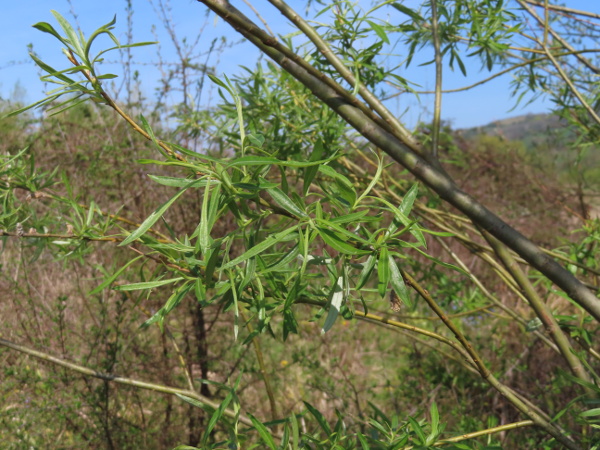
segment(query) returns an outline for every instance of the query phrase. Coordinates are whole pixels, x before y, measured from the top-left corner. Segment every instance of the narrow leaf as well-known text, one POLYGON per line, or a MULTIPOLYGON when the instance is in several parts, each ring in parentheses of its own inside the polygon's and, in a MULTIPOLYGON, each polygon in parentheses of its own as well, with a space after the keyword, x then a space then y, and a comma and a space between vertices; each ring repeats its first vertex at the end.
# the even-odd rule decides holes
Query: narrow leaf
POLYGON ((412 304, 409 293, 402 276, 392 255, 388 255, 388 263, 389 267, 390 281, 394 290, 403 303, 410 308, 412 308, 412 304))
POLYGON ((268 248, 281 241, 287 236, 296 230, 299 226, 294 226, 285 230, 270 236, 266 237, 263 241, 256 245, 251 248, 243 254, 236 258, 230 261, 221 267, 222 270, 225 270, 235 266, 248 259, 261 253, 268 248))
POLYGON ((126 285, 115 286, 113 290, 124 291, 141 290, 150 289, 161 286, 169 284, 174 283, 183 279, 183 277, 178 277, 176 278, 168 279, 164 280, 152 281, 146 282, 134 283, 126 285))
POLYGON ((252 414, 248 414, 249 417, 254 427, 258 432, 261 438, 266 445, 272 450, 276 450, 276 446, 272 436, 268 430, 265 425, 255 418, 252 414))
POLYGON ((201 180, 194 180, 178 192, 170 199, 157 209, 141 224, 139 228, 129 235, 119 246, 123 246, 127 245, 140 237, 158 221, 172 204, 190 187, 200 184, 201 180))
POLYGON ((278 205, 291 214, 297 217, 303 218, 307 218, 308 216, 305 211, 301 210, 281 189, 276 187, 267 190, 278 205))
POLYGON ((334 286, 329 309, 328 314, 325 321, 321 331, 322 335, 323 334, 330 330, 333 326, 339 314, 342 305, 344 300, 343 277, 339 277, 335 286, 334 286))

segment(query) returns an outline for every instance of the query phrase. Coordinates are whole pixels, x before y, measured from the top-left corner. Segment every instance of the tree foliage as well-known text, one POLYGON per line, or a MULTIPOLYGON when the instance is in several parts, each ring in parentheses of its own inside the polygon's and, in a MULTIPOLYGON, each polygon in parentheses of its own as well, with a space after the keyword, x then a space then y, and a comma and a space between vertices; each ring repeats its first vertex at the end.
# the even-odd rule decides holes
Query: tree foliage
MULTIPOLYGON (((415 9, 399 1, 378 2, 368 8, 351 2, 311 2, 301 14, 279 0, 269 2, 294 25, 298 36, 275 38, 226 1, 200 1, 271 58, 233 78, 206 73, 221 99, 215 107, 191 109, 187 98, 173 113, 179 125, 172 133, 151 114, 135 117, 108 92, 107 83, 116 76, 100 72, 104 53, 148 44, 120 44, 114 36, 115 19, 86 36, 53 10, 59 30, 44 21, 34 26, 62 43, 69 67, 56 70, 32 54, 46 81, 59 86, 40 101, 9 114, 10 118, 37 106, 47 113, 37 142, 18 151, 9 146, 1 158, 2 232, 5 291, 16 311, 4 339, 7 379, 43 384, 42 390, 62 390, 85 374, 79 398, 60 401, 67 445, 79 445, 88 435, 112 448, 151 447, 160 434, 179 448, 493 448, 502 444, 508 448, 597 447, 598 354, 594 347, 600 314, 597 249, 600 229, 585 207, 586 184, 580 179, 575 190, 582 207, 579 226, 557 212, 542 243, 557 247, 550 251, 524 236, 534 231, 535 218, 525 219, 533 195, 550 198, 548 184, 513 186, 511 175, 529 172, 520 153, 501 140, 483 137, 464 146, 441 122, 443 70, 458 68, 467 78, 472 59, 497 76, 512 72, 517 102, 529 95, 549 95, 572 130, 574 151, 595 151, 598 124, 595 51, 587 47, 597 33, 587 13, 530 1, 426 1, 415 9), (433 122, 412 132, 388 109, 386 99, 396 95, 421 95, 415 81, 398 76, 398 69, 423 58, 437 71, 433 122), (53 363, 56 377, 33 373, 20 352, 53 363), (92 42, 106 34, 116 45, 93 55, 92 42), (33 275, 45 270, 66 287, 48 286, 33 275), (174 423, 181 428, 187 416, 187 438, 169 434, 174 423), (138 389, 169 394, 168 400, 139 394, 138 389), (77 171, 52 158, 68 157, 77 165, 77 171), (577 233, 557 241, 560 226, 577 233), (39 147, 50 149, 39 163, 39 147), (164 417, 159 426, 145 417, 164 417), (497 179, 490 191, 487 172, 497 179), (116 383, 136 389, 115 391, 116 383)), ((14 444, 42 445, 46 432, 33 430, 24 412, 14 444)), ((19 398, 9 389, 3 395, 12 402, 19 398)))

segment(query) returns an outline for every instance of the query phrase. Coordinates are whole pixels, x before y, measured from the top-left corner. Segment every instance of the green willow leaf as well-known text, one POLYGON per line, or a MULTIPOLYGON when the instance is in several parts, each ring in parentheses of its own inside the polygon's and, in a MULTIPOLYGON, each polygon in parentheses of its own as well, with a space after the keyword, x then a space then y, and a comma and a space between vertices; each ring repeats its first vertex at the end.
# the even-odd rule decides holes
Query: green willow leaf
POLYGON ((321 331, 322 335, 323 334, 330 330, 333 326, 339 314, 342 305, 344 301, 343 277, 339 277, 336 284, 333 288, 332 293, 331 300, 327 316, 321 331))
POLYGON ((272 436, 268 430, 263 423, 262 423, 251 414, 249 412, 248 416, 252 422, 254 427, 265 444, 272 450, 276 450, 276 446, 272 436))
POLYGON ((394 259, 392 255, 388 255, 388 260, 390 279, 391 284, 394 291, 407 307, 412 308, 412 301, 411 301, 408 289, 394 259))
POLYGON ((150 289, 161 286, 174 283, 185 278, 182 277, 175 278, 163 280, 134 283, 126 285, 115 286, 113 290, 124 291, 141 290, 150 289))
POLYGON ((299 161, 292 161, 280 160, 276 158, 251 155, 238 158, 230 162, 226 167, 246 166, 263 165, 272 165, 301 168, 305 167, 318 166, 325 164, 333 160, 334 156, 324 160, 303 162, 299 161))
MULTIPOLYGON (((304 172, 303 189, 303 193, 306 197, 306 195, 318 171, 318 166, 311 166, 306 168, 304 172)), ((322 139, 318 139, 313 148, 309 161, 310 162, 318 161, 321 157, 324 151, 322 139)))
MULTIPOLYGON (((189 184, 192 180, 188 178, 183 178, 164 176, 159 176, 148 174, 148 177, 157 183, 165 186, 172 187, 184 187, 189 184)), ((198 187, 204 187, 209 182, 208 179, 205 179, 196 186, 198 187)), ((210 184, 218 184, 221 182, 217 180, 210 180, 210 184)))
POLYGON ((178 192, 170 199, 157 209, 141 224, 139 228, 129 235, 124 241, 119 244, 119 246, 124 246, 129 244, 140 237, 158 221, 172 204, 188 189, 198 185, 204 181, 200 179, 198 180, 194 180, 178 192))
POLYGON ((80 58, 85 59, 85 54, 79 38, 77 34, 70 24, 61 14, 54 10, 51 10, 51 12, 61 27, 65 32, 69 40, 69 44, 72 46, 74 51, 80 58))
POLYGON ((280 232, 273 235, 267 236, 263 241, 258 244, 254 246, 244 253, 238 257, 230 261, 222 266, 220 270, 225 270, 235 266, 261 253, 268 248, 285 239, 288 235, 297 230, 298 226, 297 225, 280 232))
POLYGON ((378 262, 378 291, 381 297, 385 297, 390 278, 389 252, 387 247, 383 247, 380 251, 378 262))
POLYGON ((415 183, 404 196, 402 201, 398 208, 401 213, 408 217, 412 209, 415 200, 418 194, 418 183, 415 183))
POLYGON ((360 250, 344 241, 339 235, 332 231, 318 226, 317 230, 320 236, 326 244, 330 246, 339 252, 344 254, 353 255, 364 255, 370 253, 370 250, 360 250))
POLYGON ((279 188, 275 187, 267 190, 278 205, 286 211, 293 215, 297 217, 303 218, 307 218, 308 216, 305 211, 301 209, 279 188))
POLYGON ((322 413, 321 413, 315 408, 310 404, 305 401, 303 401, 304 405, 315 418, 327 436, 329 436, 333 433, 325 418, 322 413))
POLYGON ((107 287, 113 283, 125 269, 145 255, 140 255, 127 263, 113 274, 113 275, 108 278, 101 284, 91 291, 90 291, 88 295, 94 295, 100 292, 107 287))
POLYGON ((366 283, 369 279, 375 266, 377 259, 375 255, 371 254, 363 265, 363 268, 359 277, 356 287, 357 290, 360 290, 366 283))

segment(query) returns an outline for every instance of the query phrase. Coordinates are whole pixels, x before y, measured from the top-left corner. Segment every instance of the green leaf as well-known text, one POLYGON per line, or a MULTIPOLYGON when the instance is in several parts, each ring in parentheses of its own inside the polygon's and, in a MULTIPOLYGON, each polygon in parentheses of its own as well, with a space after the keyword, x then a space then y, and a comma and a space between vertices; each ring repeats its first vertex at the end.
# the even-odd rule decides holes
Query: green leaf
POLYGON ((330 436, 332 433, 330 428, 324 416, 315 408, 311 405, 305 401, 303 401, 304 404, 309 411, 315 418, 325 433, 326 436, 330 436))
POLYGON ((266 427, 258 420, 251 414, 248 415, 254 427, 258 432, 261 438, 266 445, 272 450, 276 450, 276 446, 272 436, 266 427))
POLYGON ((150 289, 161 286, 169 284, 174 283, 183 279, 185 279, 181 277, 163 280, 134 283, 126 285, 115 286, 113 290, 124 291, 141 290, 150 289))
MULTIPOLYGON (((364 217, 370 212, 369 209, 363 209, 363 210, 348 214, 329 219, 328 223, 340 224, 351 223, 355 226, 359 224, 362 218, 364 217)), ((371 220, 372 218, 370 217, 366 220, 371 220)), ((377 217, 375 220, 379 220, 377 217)))
POLYGON ((34 54, 30 52, 30 56, 32 59, 39 67, 50 75, 55 77, 59 79, 65 83, 69 85, 76 85, 79 83, 63 74, 68 71, 62 70, 64 71, 58 71, 41 60, 34 54))
POLYGON ((281 241, 287 236, 298 229, 297 225, 280 232, 273 235, 267 236, 263 241, 258 244, 254 246, 238 257, 230 261, 221 267, 222 270, 225 270, 235 266, 248 259, 261 253, 268 248, 281 241))
POLYGON ((413 10, 399 3, 392 3, 392 7, 405 14, 412 18, 414 21, 418 22, 422 22, 424 19, 417 13, 413 10))
POLYGON ((401 213, 408 217, 412 209, 415 200, 418 194, 418 183, 415 183, 409 190, 405 195, 401 203, 398 208, 401 213))
POLYGON ((422 428, 413 418, 409 416, 408 419, 410 425, 413 430, 417 435, 420 441, 419 444, 424 444, 426 440, 426 438, 422 428))
POLYGON ((266 273, 272 271, 277 271, 286 266, 294 260, 299 254, 299 247, 297 243, 293 248, 283 255, 277 260, 273 263, 261 271, 261 273, 266 273))
POLYGON ((381 297, 385 297, 390 278, 389 252, 387 247, 382 247, 379 254, 378 265, 378 291, 381 297))
MULTIPOLYGON (((303 193, 305 197, 318 171, 318 166, 311 166, 306 168, 304 172, 303 189, 303 193)), ((313 148, 313 150, 309 159, 309 162, 318 161, 321 157, 324 151, 322 139, 318 139, 313 148)))
POLYGON ((61 15, 56 10, 51 10, 51 12, 61 27, 65 32, 73 49, 78 56, 83 59, 87 59, 83 50, 81 43, 77 34, 68 21, 61 15))
POLYGON ((371 447, 369 445, 365 437, 362 433, 358 432, 357 431, 357 436, 359 441, 361 445, 363 450, 370 450, 371 447))
POLYGON ((271 157, 249 155, 233 159, 227 164, 226 168, 241 166, 268 165, 275 165, 279 166, 300 168, 304 167, 319 166, 329 162, 334 158, 333 156, 325 160, 303 162, 299 161, 286 161, 271 157))
POLYGON ((436 404, 434 400, 431 405, 430 409, 431 421, 431 432, 427 439, 426 445, 432 445, 436 440, 439 435, 439 412, 436 404))
POLYGON ((300 434, 299 430, 298 421, 295 414, 293 412, 290 418, 290 420, 292 427, 292 450, 298 450, 299 446, 300 434))
POLYGON ((124 241, 119 244, 119 246, 123 246, 127 245, 140 237, 158 221, 166 211, 185 191, 191 187, 199 185, 204 180, 200 179, 198 180, 194 180, 178 192, 170 199, 157 209, 141 224, 139 228, 129 235, 124 241))
POLYGON ((125 269, 145 255, 140 255, 127 263, 116 272, 97 287, 91 291, 90 291, 88 295, 94 295, 98 293, 107 287, 114 282, 125 269))
POLYGON ((357 207, 364 197, 366 197, 373 188, 379 181, 383 170, 383 161, 377 153, 375 153, 378 160, 378 165, 377 170, 375 174, 372 178, 369 184, 365 190, 355 202, 353 208, 353 209, 357 207))
POLYGON ((320 165, 318 168, 319 171, 325 175, 330 177, 340 182, 348 188, 352 188, 353 190, 353 185, 349 179, 345 176, 339 173, 329 165, 320 165))
POLYGON ((330 230, 321 227, 317 227, 318 233, 325 243, 337 251, 344 254, 353 255, 365 255, 371 252, 368 250, 361 250, 347 243, 336 233, 330 230))
POLYGON ((599 416, 600 414, 600 408, 595 408, 583 412, 579 414, 582 417, 588 417, 599 416))
POLYGON ((55 30, 51 24, 44 22, 40 22, 33 25, 33 28, 35 28, 43 32, 48 33, 52 35, 62 42, 65 45, 67 45, 62 36, 55 30))
MULTIPOLYGON (((183 178, 164 176, 159 176, 148 174, 148 177, 154 181, 162 185, 170 187, 184 187, 188 185, 192 180, 188 178, 183 178)), ((201 181, 197 187, 204 187, 209 182, 208 178, 201 181)), ((211 184, 218 184, 221 182, 217 180, 210 180, 211 184)))
POLYGON ((202 203, 198 237, 198 246, 200 251, 204 256, 206 252, 210 243, 210 218, 208 215, 208 208, 210 196, 210 179, 209 182, 206 184, 202 203))
POLYGON ((412 308, 412 301, 411 301, 408 289, 406 286, 403 278, 392 255, 388 255, 388 263, 389 267, 390 281, 394 290, 398 296, 403 302, 407 307, 412 308))
POLYGON ((233 399, 234 392, 230 391, 223 401, 215 411, 211 417, 206 427, 202 440, 202 448, 208 448, 207 443, 211 436, 212 431, 219 420, 223 415, 226 409, 229 404, 233 399))
POLYGON ((343 277, 339 277, 336 284, 332 289, 332 293, 331 300, 327 316, 321 331, 322 335, 323 334, 330 330, 333 326, 339 314, 342 305, 344 301, 343 277))
POLYGON ((377 259, 375 255, 371 254, 363 265, 363 268, 359 277, 356 287, 357 290, 360 290, 366 283, 369 279, 375 266, 377 259))
MULTIPOLYGON (((108 23, 102 26, 93 32, 87 42, 85 46, 84 51, 85 56, 89 59, 89 54, 92 44, 97 37, 105 33, 111 35, 110 30, 114 28, 113 26, 116 22, 116 13, 112 20, 108 23)), ((119 45, 118 40, 115 44, 119 45)))
POLYGON ((305 211, 301 210, 281 189, 276 187, 267 190, 278 205, 286 211, 295 216, 301 218, 307 218, 308 216, 305 211))
POLYGON ((389 39, 385 30, 383 27, 371 21, 367 20, 367 21, 373 30, 382 40, 384 42, 388 44, 390 43, 389 39))

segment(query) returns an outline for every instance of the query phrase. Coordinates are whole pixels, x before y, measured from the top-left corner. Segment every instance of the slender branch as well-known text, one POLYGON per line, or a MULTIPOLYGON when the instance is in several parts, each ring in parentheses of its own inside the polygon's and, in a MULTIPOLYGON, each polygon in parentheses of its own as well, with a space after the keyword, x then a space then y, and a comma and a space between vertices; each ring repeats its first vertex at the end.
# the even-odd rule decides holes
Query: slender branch
POLYGON ((303 32, 308 37, 327 60, 351 86, 358 86, 358 91, 365 100, 367 104, 383 118, 398 134, 400 138, 410 143, 413 150, 420 152, 419 144, 414 139, 414 137, 371 91, 364 86, 344 64, 331 49, 325 40, 321 38, 320 34, 312 27, 298 14, 282 0, 269 0, 279 11, 303 32))
POLYGON ((591 379, 580 360, 575 353, 567 338, 561 329, 553 314, 539 296, 531 283, 516 262, 510 255, 505 247, 488 233, 484 231, 481 233, 494 249, 500 260, 523 291, 528 300, 529 304, 547 329, 560 351, 567 364, 575 376, 588 383, 592 383, 591 379))
POLYGON ((460 442, 461 441, 471 439, 482 436, 485 436, 497 433, 511 430, 519 428, 532 426, 536 424, 531 420, 525 420, 521 421, 487 429, 458 436, 451 438, 444 439, 435 443, 433 446, 435 447, 444 445, 448 443, 460 442))
POLYGON ((546 8, 546 7, 552 10, 558 11, 570 14, 590 17, 600 19, 600 14, 590 12, 581 10, 574 9, 562 6, 549 4, 547 5, 538 1, 530 0, 523 0, 523 2, 531 5, 546 8))
POLYGON ((552 54, 548 48, 549 47, 543 47, 548 57, 556 69, 560 76, 567 85, 571 91, 593 119, 596 123, 600 125, 600 117, 594 110, 579 91, 573 82, 560 65, 557 60, 552 54))
MULTIPOLYGON (((265 387, 269 400, 272 420, 277 420, 279 417, 277 408, 277 404, 271 382, 270 377, 265 364, 263 354, 259 340, 259 334, 252 339, 253 345, 265 387)), ((252 334, 253 328, 251 324, 243 310, 240 310, 240 314, 245 322, 249 333, 252 334)))
MULTIPOLYGON (((558 42, 565 48, 570 51, 574 51, 574 48, 565 40, 552 28, 546 26, 547 22, 542 18, 531 8, 527 5, 525 1, 521 0, 516 0, 539 24, 544 27, 545 32, 549 31, 553 38, 558 42)), ((600 69, 592 64, 588 59, 581 56, 580 54, 576 53, 575 56, 578 60, 596 74, 600 74, 600 69)), ((546 53, 548 54, 547 46, 544 42, 543 47, 546 53)), ((545 7, 546 12, 548 10, 546 5, 541 5, 545 7)))
MULTIPOLYGON (((504 311, 515 320, 524 325, 526 324, 526 320, 521 317, 514 311, 505 305, 494 296, 488 290, 474 273, 472 273, 465 263, 455 254, 441 238, 436 237, 437 241, 459 266, 469 274, 472 282, 479 288, 484 295, 498 307, 504 311)), ((547 345, 555 351, 559 352, 558 348, 548 337, 536 330, 533 333, 547 345)))
MULTIPOLYGON (((177 394, 192 398, 214 409, 218 409, 220 405, 216 402, 209 399, 204 396, 193 391, 166 386, 123 377, 113 374, 103 373, 50 355, 10 341, 0 338, 0 345, 29 355, 34 357, 85 375, 108 381, 152 391, 175 395, 177 394)), ((224 414, 231 418, 239 417, 239 421, 248 426, 253 426, 252 420, 243 415, 239 415, 234 411, 230 409, 225 409, 224 414)))
POLYGON ((518 396, 509 388, 496 379, 492 373, 486 368, 477 352, 473 348, 470 343, 454 323, 448 319, 444 312, 426 290, 409 274, 400 268, 403 277, 407 285, 411 286, 427 303, 432 310, 440 316, 446 326, 455 336, 467 352, 476 365, 482 378, 498 391, 520 411, 548 433, 554 437, 566 447, 572 449, 576 449, 579 447, 567 437, 552 423, 532 408, 518 396))
POLYGON ((439 33, 439 28, 437 6, 437 0, 431 0, 432 22, 433 48, 434 46, 436 75, 435 86, 435 94, 434 109, 432 129, 432 155, 437 160, 441 123, 442 87, 442 78, 443 72, 441 48, 439 33))

